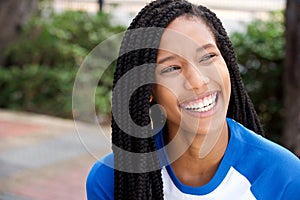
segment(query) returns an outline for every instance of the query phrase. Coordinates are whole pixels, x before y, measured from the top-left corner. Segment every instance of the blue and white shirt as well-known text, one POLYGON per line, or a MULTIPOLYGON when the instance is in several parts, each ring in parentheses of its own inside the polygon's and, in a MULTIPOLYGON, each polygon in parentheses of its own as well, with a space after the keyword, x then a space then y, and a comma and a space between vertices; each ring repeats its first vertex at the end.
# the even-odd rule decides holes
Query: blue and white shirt
MULTIPOLYGON (((230 137, 228 145, 223 158, 213 178, 207 184, 197 187, 188 186, 181 183, 177 178, 170 165, 162 167, 162 174, 164 195, 164 199, 169 200, 214 200, 250 200, 254 199, 265 200, 293 200, 300 199, 300 160, 290 152, 284 148, 254 133, 232 119, 227 119, 228 126, 230 131, 230 137)), ((108 166, 113 166, 113 154, 111 153, 95 163, 91 170, 87 179, 86 187, 88 200, 112 200, 114 193, 114 169, 108 166)), ((158 148, 163 147, 163 140, 162 133, 157 134, 156 141, 158 148)))

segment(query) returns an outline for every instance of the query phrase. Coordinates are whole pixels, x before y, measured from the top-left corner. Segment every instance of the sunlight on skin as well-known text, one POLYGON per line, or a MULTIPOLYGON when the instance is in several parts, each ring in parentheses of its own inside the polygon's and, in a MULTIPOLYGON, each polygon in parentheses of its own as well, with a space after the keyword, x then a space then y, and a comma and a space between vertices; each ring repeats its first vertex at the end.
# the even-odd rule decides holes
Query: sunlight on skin
POLYGON ((162 36, 157 59, 158 64, 155 75, 158 84, 153 87, 153 94, 155 101, 165 108, 167 116, 167 124, 169 132, 168 142, 172 140, 176 134, 180 134, 182 139, 178 140, 182 144, 175 144, 173 149, 171 146, 169 153, 175 150, 181 151, 177 149, 188 144, 192 144, 189 148, 189 152, 193 154, 197 151, 196 155, 200 158, 205 158, 215 148, 219 148, 226 149, 222 143, 228 144, 220 140, 228 140, 228 132, 226 122, 226 114, 230 96, 230 79, 226 64, 219 51, 212 34, 206 26, 201 20, 194 18, 179 17, 169 24, 166 30, 162 36), (213 93, 217 93, 216 105, 208 111, 203 112, 184 109, 189 105, 195 105, 200 102, 204 102, 205 98, 213 93))

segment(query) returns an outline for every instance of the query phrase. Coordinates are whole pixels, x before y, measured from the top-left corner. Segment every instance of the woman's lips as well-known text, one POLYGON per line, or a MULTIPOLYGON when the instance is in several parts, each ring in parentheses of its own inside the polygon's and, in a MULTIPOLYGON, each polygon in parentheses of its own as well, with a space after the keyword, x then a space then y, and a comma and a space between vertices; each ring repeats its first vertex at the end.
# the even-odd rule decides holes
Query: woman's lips
POLYGON ((220 93, 216 91, 214 92, 208 93, 208 94, 201 97, 197 97, 192 100, 187 101, 180 104, 179 106, 186 111, 192 114, 192 115, 196 115, 198 117, 202 117, 207 116, 213 114, 218 101, 219 94, 220 93))

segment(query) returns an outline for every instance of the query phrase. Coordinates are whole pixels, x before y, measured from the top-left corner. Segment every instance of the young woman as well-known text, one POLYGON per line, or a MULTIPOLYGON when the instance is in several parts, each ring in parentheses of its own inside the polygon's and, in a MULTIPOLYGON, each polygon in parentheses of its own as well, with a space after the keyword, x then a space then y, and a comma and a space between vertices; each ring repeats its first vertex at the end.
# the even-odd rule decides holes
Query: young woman
POLYGON ((87 195, 89 200, 104 199, 224 199, 297 199, 300 195, 300 160, 284 148, 261 137, 263 131, 253 106, 243 86, 234 52, 226 32, 217 16, 205 7, 192 5, 184 0, 157 0, 144 7, 130 25, 122 43, 115 73, 112 106, 112 133, 113 153, 107 155, 93 166, 87 180, 87 195))

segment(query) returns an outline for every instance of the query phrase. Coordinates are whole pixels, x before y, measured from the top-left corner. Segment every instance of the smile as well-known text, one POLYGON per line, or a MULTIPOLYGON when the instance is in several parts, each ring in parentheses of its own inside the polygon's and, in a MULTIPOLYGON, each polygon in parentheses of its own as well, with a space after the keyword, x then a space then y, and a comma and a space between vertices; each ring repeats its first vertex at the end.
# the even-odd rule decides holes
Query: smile
POLYGON ((213 92, 215 93, 209 94, 209 95, 202 98, 194 99, 196 100, 190 101, 191 102, 181 104, 181 107, 185 109, 185 110, 197 112, 205 112, 209 111, 213 108, 215 107, 217 100, 217 92, 213 92))

